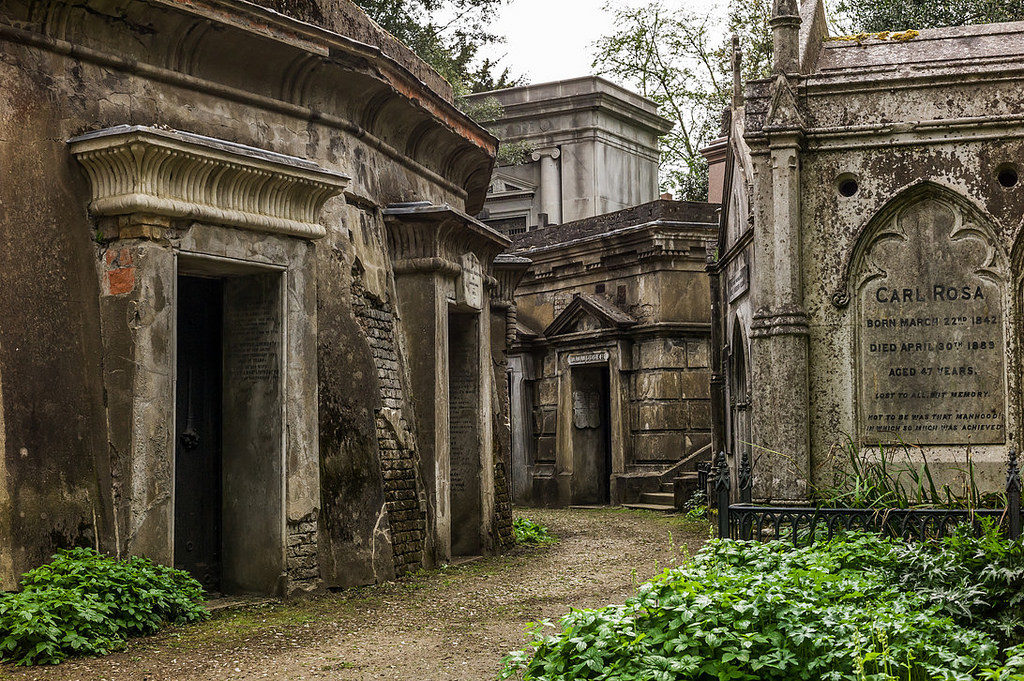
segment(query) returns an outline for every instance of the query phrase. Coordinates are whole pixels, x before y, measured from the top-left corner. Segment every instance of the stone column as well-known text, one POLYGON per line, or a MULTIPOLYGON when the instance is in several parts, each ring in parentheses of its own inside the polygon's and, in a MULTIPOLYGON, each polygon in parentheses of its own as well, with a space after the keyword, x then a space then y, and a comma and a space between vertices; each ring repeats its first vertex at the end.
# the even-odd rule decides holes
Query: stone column
POLYGON ((525 453, 520 442, 518 458, 513 452, 513 429, 518 428, 517 442, 522 436, 523 417, 514 410, 522 401, 523 380, 521 362, 517 362, 518 372, 513 368, 510 376, 510 362, 509 351, 516 339, 517 309, 514 296, 515 290, 533 262, 528 259, 508 254, 501 254, 495 258, 493 266, 495 285, 491 292, 492 328, 491 345, 494 374, 495 413, 494 446, 495 508, 495 534, 498 549, 510 548, 514 543, 512 532, 512 481, 516 478, 520 487, 526 474, 525 453), (513 402, 513 393, 517 399, 513 402))
POLYGON ((798 0, 776 0, 772 17, 769 22, 773 33, 773 69, 775 73, 794 73, 799 71, 799 34, 801 22, 798 7, 798 0))
POLYGON ((548 224, 560 224, 562 220, 561 174, 560 159, 561 153, 559 148, 555 147, 535 151, 532 156, 533 160, 540 162, 541 176, 540 188, 541 198, 541 212, 547 214, 548 224))
POLYGON ((756 215, 755 236, 759 262, 754 294, 757 308, 751 327, 752 389, 754 455, 759 461, 754 496, 794 500, 806 498, 811 464, 809 417, 808 317, 804 309, 801 273, 800 156, 803 124, 793 92, 784 76, 779 76, 774 86, 773 98, 765 128, 767 139, 760 142, 757 152, 757 188, 759 209, 756 215))

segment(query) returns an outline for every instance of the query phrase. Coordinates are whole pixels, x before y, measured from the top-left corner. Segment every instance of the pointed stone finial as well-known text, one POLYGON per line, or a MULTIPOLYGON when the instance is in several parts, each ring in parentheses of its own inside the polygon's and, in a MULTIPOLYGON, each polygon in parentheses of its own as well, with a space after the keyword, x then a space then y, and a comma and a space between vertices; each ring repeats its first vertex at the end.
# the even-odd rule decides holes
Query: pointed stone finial
POLYGON ((743 80, 742 68, 743 62, 743 58, 742 49, 739 36, 735 34, 732 37, 732 69, 733 81, 732 104, 734 109, 742 107, 744 103, 743 80))
POLYGON ((715 481, 715 489, 720 492, 731 488, 731 477, 729 468, 724 451, 720 451, 717 456, 716 460, 715 481))
POLYGON ((773 32, 773 69, 775 73, 794 73, 799 71, 799 33, 801 21, 798 0, 775 0, 772 17, 769 23, 773 32))

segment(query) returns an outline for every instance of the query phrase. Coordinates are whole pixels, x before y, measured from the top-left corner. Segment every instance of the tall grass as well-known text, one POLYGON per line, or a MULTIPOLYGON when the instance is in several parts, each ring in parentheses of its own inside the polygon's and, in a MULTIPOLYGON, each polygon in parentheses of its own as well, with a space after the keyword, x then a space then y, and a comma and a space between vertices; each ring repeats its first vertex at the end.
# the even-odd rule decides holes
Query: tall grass
POLYGON ((962 488, 955 490, 949 483, 937 486, 931 466, 923 449, 904 443, 861 448, 851 437, 844 442, 835 444, 827 457, 826 468, 831 468, 832 479, 829 485, 814 489, 814 500, 823 507, 908 509, 924 507, 954 509, 999 508, 1006 506, 1005 494, 982 492, 978 484, 973 454, 968 446, 964 465, 953 466, 948 469, 961 475, 963 482, 962 488))

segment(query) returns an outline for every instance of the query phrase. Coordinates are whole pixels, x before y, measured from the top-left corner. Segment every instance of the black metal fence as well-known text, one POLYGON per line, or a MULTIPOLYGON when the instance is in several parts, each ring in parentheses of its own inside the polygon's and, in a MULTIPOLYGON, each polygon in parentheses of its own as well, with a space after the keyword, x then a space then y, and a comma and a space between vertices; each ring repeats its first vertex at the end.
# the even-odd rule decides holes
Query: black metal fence
POLYGON ((839 531, 860 530, 879 533, 887 536, 921 540, 946 536, 958 526, 968 524, 980 533, 984 517, 1000 525, 1008 538, 1019 539, 1022 534, 1021 493, 1022 485, 1016 450, 1011 447, 1008 457, 1006 490, 1007 504, 1003 509, 949 509, 921 508, 897 509, 821 508, 817 507, 758 505, 751 503, 753 479, 748 453, 742 455, 737 474, 739 504, 731 503, 732 476, 724 451, 718 454, 711 470, 705 473, 709 485, 713 486, 712 499, 716 500, 719 537, 763 541, 778 539, 792 541, 796 544, 832 538, 839 531))

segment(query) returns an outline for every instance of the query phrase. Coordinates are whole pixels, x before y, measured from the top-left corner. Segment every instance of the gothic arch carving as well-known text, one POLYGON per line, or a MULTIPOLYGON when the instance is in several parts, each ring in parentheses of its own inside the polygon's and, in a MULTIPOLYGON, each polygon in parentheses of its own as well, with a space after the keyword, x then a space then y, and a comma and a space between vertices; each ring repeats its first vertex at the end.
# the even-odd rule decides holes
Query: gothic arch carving
POLYGON ((989 219, 966 200, 947 189, 927 183, 903 192, 872 219, 852 252, 844 290, 854 301, 852 320, 857 403, 858 437, 865 444, 902 442, 919 445, 961 445, 1002 443, 1006 437, 1006 345, 1010 305, 1007 259, 989 219))
POLYGON ((893 231, 893 226, 902 212, 922 202, 931 200, 947 206, 959 216, 960 222, 965 228, 963 238, 973 234, 988 243, 991 249, 990 258, 992 267, 1002 268, 1004 275, 1007 258, 992 227, 992 218, 966 198, 952 189, 931 181, 923 181, 904 190, 884 205, 866 224, 859 233, 842 266, 839 284, 832 296, 832 303, 839 308, 847 307, 860 282, 855 281, 855 275, 862 267, 866 255, 879 240, 898 239, 900 235, 893 231))

